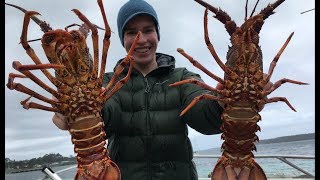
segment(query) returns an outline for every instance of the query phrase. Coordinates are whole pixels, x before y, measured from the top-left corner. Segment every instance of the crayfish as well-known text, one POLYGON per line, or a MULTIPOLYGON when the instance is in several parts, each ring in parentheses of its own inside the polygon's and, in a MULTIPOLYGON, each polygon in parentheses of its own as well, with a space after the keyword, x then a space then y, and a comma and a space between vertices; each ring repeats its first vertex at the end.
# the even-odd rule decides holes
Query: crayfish
POLYGON ((249 180, 262 180, 267 178, 263 170, 255 160, 252 151, 256 149, 255 142, 259 140, 256 132, 261 128, 256 124, 262 119, 259 113, 261 105, 281 101, 286 103, 293 111, 296 111, 285 97, 277 97, 267 98, 268 95, 285 83, 290 83, 302 85, 308 84, 301 82, 284 78, 275 82, 269 90, 264 90, 264 86, 269 82, 280 56, 288 44, 293 35, 292 32, 270 64, 267 75, 263 73, 262 53, 259 43, 259 33, 265 20, 274 13, 273 10, 286 0, 279 0, 263 9, 259 14, 253 15, 255 8, 247 19, 247 7, 246 12, 245 21, 241 26, 237 26, 227 13, 201 0, 194 0, 206 8, 204 14, 204 36, 205 42, 212 56, 224 72, 224 77, 223 79, 212 73, 180 48, 178 48, 178 52, 188 59, 191 63, 209 76, 223 85, 222 89, 213 88, 201 81, 194 79, 188 79, 171 84, 170 86, 175 86, 187 83, 194 83, 212 92, 211 94, 203 94, 195 98, 181 113, 182 115, 198 102, 202 99, 207 99, 219 101, 224 104, 224 110, 221 116, 223 122, 221 127, 222 133, 221 137, 224 141, 221 147, 222 151, 222 155, 215 166, 211 174, 211 179, 218 180, 249 180), (217 54, 209 39, 207 24, 208 9, 215 14, 215 18, 225 25, 226 30, 231 38, 231 46, 227 52, 226 63, 224 64, 217 54))
POLYGON ((120 88, 128 81, 133 67, 134 60, 132 56, 133 50, 140 35, 139 32, 126 57, 116 68, 114 75, 105 88, 106 89, 102 89, 102 84, 110 41, 111 31, 106 16, 103 5, 102 0, 98 0, 98 4, 103 18, 105 34, 103 40, 103 49, 101 58, 100 71, 99 66, 98 27, 92 23, 77 9, 72 10, 83 23, 82 25, 74 24, 68 26, 64 29, 59 29, 53 30, 48 23, 37 18, 38 13, 34 11, 28 11, 18 6, 6 3, 8 5, 17 8, 25 13, 22 32, 20 42, 28 55, 33 60, 35 64, 27 65, 23 65, 18 61, 13 61, 13 68, 23 74, 10 73, 7 85, 8 89, 19 91, 31 96, 21 102, 25 109, 31 108, 60 113, 67 117, 67 122, 74 146, 74 152, 77 154, 76 159, 78 164, 77 168, 77 172, 74 179, 93 180, 117 180, 121 178, 120 170, 116 164, 111 160, 105 147, 106 143, 105 138, 104 123, 101 116, 101 110, 108 99, 120 88), (42 47, 49 62, 48 64, 43 64, 29 44, 27 37, 28 28, 30 19, 34 20, 41 28, 44 33, 41 39, 42 47), (14 78, 28 78, 44 89, 57 99, 46 97, 19 83, 14 82, 14 78), (38 77, 33 74, 31 70, 41 70, 45 76, 56 88, 56 89, 49 86, 38 77), (93 59, 86 44, 86 39, 90 31, 92 32, 93 52, 93 59), (34 97, 52 106, 47 106, 33 102, 29 102, 30 97, 34 97), (124 70, 125 66, 130 66, 127 75, 118 81, 120 73, 124 70), (79 30, 67 30, 73 26, 80 26, 79 30), (47 70, 51 68, 54 69, 55 74, 53 75, 47 70))

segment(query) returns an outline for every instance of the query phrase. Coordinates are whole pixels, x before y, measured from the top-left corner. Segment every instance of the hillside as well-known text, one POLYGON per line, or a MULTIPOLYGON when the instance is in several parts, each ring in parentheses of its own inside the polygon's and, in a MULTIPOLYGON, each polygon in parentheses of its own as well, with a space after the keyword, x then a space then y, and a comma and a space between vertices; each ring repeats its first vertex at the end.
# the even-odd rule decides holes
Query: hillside
MULTIPOLYGON (((275 138, 269 139, 260 140, 259 143, 260 144, 269 144, 273 143, 290 142, 295 141, 308 140, 315 139, 315 133, 310 133, 306 134, 303 134, 287 136, 283 136, 275 138)), ((213 148, 202 150, 197 150, 196 152, 199 154, 209 154, 213 152, 218 153, 220 152, 220 147, 218 148, 213 148)))
POLYGON ((302 134, 289 136, 285 136, 269 139, 261 140, 260 139, 259 144, 266 144, 273 143, 286 142, 297 141, 304 140, 315 139, 315 133, 309 133, 307 134, 302 134))

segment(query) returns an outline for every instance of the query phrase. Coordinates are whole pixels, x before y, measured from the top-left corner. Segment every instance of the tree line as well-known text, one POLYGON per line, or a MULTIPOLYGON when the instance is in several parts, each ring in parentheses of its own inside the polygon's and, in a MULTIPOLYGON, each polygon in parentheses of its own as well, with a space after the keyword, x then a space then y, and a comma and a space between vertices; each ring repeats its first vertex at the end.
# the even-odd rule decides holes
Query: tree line
POLYGON ((76 163, 76 160, 74 156, 65 157, 58 153, 53 153, 49 154, 46 154, 42 157, 37 158, 33 158, 29 160, 22 160, 20 161, 12 160, 9 158, 5 158, 5 168, 8 169, 27 169, 34 168, 37 166, 49 165, 56 162, 60 163, 61 162, 66 161, 64 162, 69 162, 76 163))

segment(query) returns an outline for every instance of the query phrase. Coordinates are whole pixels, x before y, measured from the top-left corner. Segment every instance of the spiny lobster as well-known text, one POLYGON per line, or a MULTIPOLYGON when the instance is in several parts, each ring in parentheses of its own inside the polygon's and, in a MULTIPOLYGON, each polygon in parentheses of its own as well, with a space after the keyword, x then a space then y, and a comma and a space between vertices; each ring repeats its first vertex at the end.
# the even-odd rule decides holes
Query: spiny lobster
POLYGON ((98 75, 99 67, 98 26, 93 24, 77 9, 72 10, 83 23, 82 25, 74 24, 66 27, 65 30, 59 29, 54 30, 44 21, 42 21, 36 17, 39 13, 32 11, 28 11, 18 6, 6 3, 8 5, 17 8, 25 13, 22 32, 20 40, 22 45, 26 52, 35 64, 31 65, 23 65, 18 61, 13 61, 13 68, 23 74, 10 73, 7 85, 8 89, 19 91, 31 96, 20 103, 26 109, 32 108, 61 113, 67 118, 68 130, 70 132, 78 165, 76 174, 73 179, 82 180, 117 180, 121 179, 120 171, 117 165, 110 159, 106 147, 104 125, 101 115, 101 111, 106 101, 120 88, 128 81, 133 66, 134 60, 132 56, 133 50, 140 35, 140 31, 137 35, 125 59, 118 65, 112 78, 105 88, 106 89, 102 89, 102 84, 110 41, 111 31, 106 16, 103 5, 102 0, 97 0, 104 21, 105 31, 103 42, 103 48, 100 67, 100 72, 98 75), (44 33, 41 39, 42 46, 49 62, 48 64, 43 64, 29 44, 27 40, 27 35, 30 19, 34 20, 41 28, 44 33), (14 82, 14 78, 29 78, 41 87, 54 96, 57 100, 48 98, 38 93, 19 83, 14 82), (41 70, 44 74, 57 89, 52 88, 46 84, 33 74, 30 70, 41 70), (93 60, 86 43, 86 39, 90 31, 92 32, 93 52, 93 60), (34 97, 52 106, 46 106, 33 102, 28 102, 31 97, 34 97), (123 70, 125 66, 130 66, 126 76, 118 81, 119 75, 123 70), (79 30, 67 30, 73 26, 80 26, 79 30), (51 74, 47 69, 54 68, 55 75, 51 74))
POLYGON ((245 21, 239 28, 227 13, 201 0, 194 0, 206 8, 204 15, 204 34, 205 42, 210 52, 218 64, 224 72, 224 80, 212 73, 180 48, 177 49, 179 53, 189 60, 192 64, 223 85, 221 89, 214 88, 196 79, 189 79, 170 84, 170 86, 176 86, 187 83, 194 83, 216 94, 204 94, 197 97, 181 112, 181 116, 198 102, 202 99, 207 99, 221 101, 224 105, 224 110, 221 116, 223 122, 221 127, 222 133, 221 137, 224 141, 221 147, 222 151, 222 155, 215 166, 211 174, 211 179, 218 180, 249 180, 262 180, 267 178, 263 170, 255 160, 252 151, 256 149, 255 142, 259 140, 255 133, 261 128, 256 124, 261 118, 259 113, 260 109, 264 104, 281 101, 285 102, 292 110, 296 111, 285 97, 277 97, 267 98, 267 96, 284 83, 290 83, 302 85, 308 84, 301 82, 284 78, 274 83, 270 89, 266 90, 264 88, 269 83, 278 59, 288 44, 293 34, 292 32, 282 47, 272 61, 267 74, 263 74, 262 52, 259 45, 259 33, 265 20, 274 13, 273 10, 286 0, 278 0, 274 3, 269 5, 258 14, 253 16, 258 0, 249 18, 247 18, 247 5, 246 10, 245 21), (214 17, 224 24, 227 31, 231 38, 231 45, 227 53, 227 60, 225 64, 221 61, 216 52, 208 37, 207 18, 208 10, 214 13, 214 17))

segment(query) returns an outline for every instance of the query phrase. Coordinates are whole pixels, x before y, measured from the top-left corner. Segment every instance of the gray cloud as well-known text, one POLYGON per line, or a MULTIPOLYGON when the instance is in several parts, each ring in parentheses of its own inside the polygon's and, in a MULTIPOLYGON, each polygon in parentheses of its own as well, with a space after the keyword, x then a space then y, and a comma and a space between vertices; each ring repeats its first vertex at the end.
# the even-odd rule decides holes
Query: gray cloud
MULTIPOLYGON (((315 108, 314 76, 315 72, 315 20, 314 11, 300 15, 301 12, 315 7, 315 1, 311 0, 305 1, 292 0, 286 1, 275 10, 275 14, 269 17, 265 22, 260 33, 260 42, 264 58, 264 72, 267 72, 270 63, 281 47, 291 32, 295 32, 294 36, 280 58, 270 81, 274 82, 282 78, 288 78, 310 83, 307 87, 287 83, 283 85, 268 97, 285 96, 298 111, 294 112, 283 102, 267 104, 261 113, 262 119, 259 123, 263 132, 257 133, 261 139, 296 134, 314 132, 315 108)), ((38 157, 48 153, 59 153, 66 156, 73 155, 73 148, 68 132, 59 130, 51 121, 53 113, 36 110, 26 110, 21 107, 20 102, 29 96, 15 91, 11 91, 5 88, 5 149, 6 157, 17 160, 38 157)), ((184 1, 160 0, 146 0, 156 8, 159 17, 161 38, 158 50, 159 52, 168 53, 175 56, 177 61, 177 66, 183 66, 201 75, 205 82, 214 87, 217 83, 191 64, 175 50, 180 47, 218 76, 223 77, 223 72, 212 57, 204 42, 203 33, 203 18, 204 8, 192 0, 184 1)), ((32 0, 27 1, 7 0, 6 2, 18 5, 28 10, 35 10, 41 14, 40 18, 49 23, 52 27, 61 29, 68 25, 81 22, 70 9, 78 9, 97 25, 103 27, 103 24, 99 8, 95 1, 75 0, 66 1, 60 0, 44 0, 40 1, 32 0)), ((7 77, 10 72, 16 72, 11 66, 12 60, 18 60, 23 64, 33 64, 32 60, 28 57, 19 42, 22 28, 23 13, 16 9, 6 6, 5 11, 5 82, 7 82, 7 77)), ((116 26, 117 11, 126 0, 119 0, 115 1, 103 1, 108 20, 112 30, 111 45, 108 56, 106 71, 111 71, 117 60, 124 56, 125 52, 119 41, 116 26)), ((209 12, 208 26, 210 39, 221 59, 225 62, 226 53, 230 44, 229 37, 223 25, 211 16, 214 15, 209 12)), ((244 20, 244 13, 245 1, 217 0, 208 0, 207 2, 220 8, 227 12, 239 26, 244 20)), ((190 136, 197 149, 202 149, 221 146, 220 135, 204 136, 190 129, 190 136)), ((31 81, 27 79, 15 79, 21 83, 48 97, 52 96, 43 90, 31 81)), ((28 39, 40 38, 42 34, 38 26, 31 22, 29 28, 28 39)), ((30 43, 43 63, 48 63, 39 42, 30 43)), ((255 12, 258 12, 269 3, 274 1, 261 1, 255 12)), ((99 30, 100 43, 104 32, 99 30)), ((37 76, 44 77, 41 72, 36 72, 37 76)), ((251 10, 255 1, 250 1, 251 10)), ((87 44, 92 47, 90 37, 87 44)), ((44 82, 49 83, 46 78, 42 78, 44 82)))

